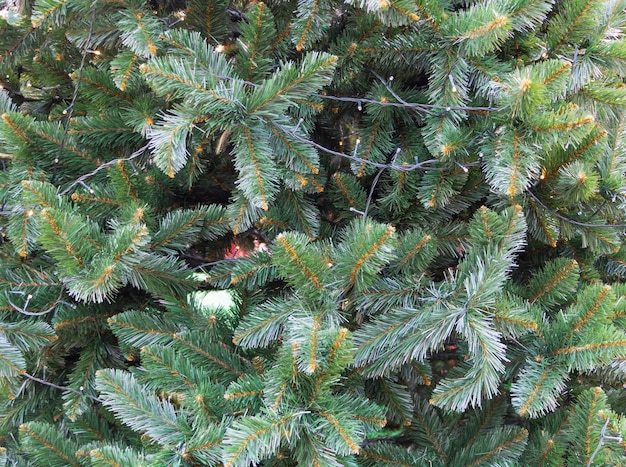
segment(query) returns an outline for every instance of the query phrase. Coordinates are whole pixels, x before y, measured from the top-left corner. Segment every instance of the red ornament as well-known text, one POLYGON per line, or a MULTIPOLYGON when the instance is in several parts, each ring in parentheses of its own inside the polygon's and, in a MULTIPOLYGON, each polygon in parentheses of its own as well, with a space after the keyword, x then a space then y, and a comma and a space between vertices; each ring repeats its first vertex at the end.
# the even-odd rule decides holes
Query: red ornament
POLYGON ((235 259, 249 256, 249 254, 244 250, 235 242, 233 242, 229 248, 224 256, 224 259, 235 259))

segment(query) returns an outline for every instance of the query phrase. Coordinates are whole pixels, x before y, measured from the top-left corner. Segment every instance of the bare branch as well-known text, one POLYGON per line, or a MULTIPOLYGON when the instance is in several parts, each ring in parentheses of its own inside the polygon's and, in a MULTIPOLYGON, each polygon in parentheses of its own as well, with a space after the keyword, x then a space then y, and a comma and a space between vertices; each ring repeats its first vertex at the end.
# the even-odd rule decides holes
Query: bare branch
POLYGON ((321 145, 311 140, 305 138, 287 129, 275 121, 270 120, 269 123, 273 125, 283 133, 297 140, 298 141, 316 148, 328 154, 344 158, 357 162, 367 164, 382 169, 388 168, 393 170, 397 170, 405 172, 416 170, 446 170, 445 168, 437 167, 431 167, 431 164, 436 164, 441 162, 436 159, 431 159, 414 164, 410 164, 396 165, 393 161, 389 164, 385 164, 372 161, 361 158, 341 152, 336 151, 321 145))
POLYGON ((80 395, 101 403, 103 402, 103 400, 94 396, 84 393, 84 391, 77 390, 71 387, 61 386, 42 379, 29 374, 25 372, 21 375, 32 381, 54 388, 59 390, 72 392, 76 394, 80 395))
POLYGON ((403 100, 389 85, 387 81, 382 78, 379 74, 372 69, 368 70, 375 76, 379 79, 379 80, 385 87, 401 104, 406 105, 410 105, 410 104, 403 100))
POLYGON ((594 459, 600 450, 603 445, 605 440, 611 440, 615 441, 622 442, 622 438, 620 437, 606 436, 606 431, 608 427, 611 419, 607 417, 606 421, 601 431, 597 447, 596 448, 590 457, 586 467, 591 467, 594 459))
POLYGON ((29 303, 33 296, 30 294, 26 294, 23 292, 14 291, 10 292, 5 292, 5 297, 9 305, 16 311, 24 315, 29 316, 42 316, 47 314, 53 310, 57 305, 57 304, 62 302, 63 290, 62 287, 58 298, 53 302, 51 306, 44 310, 40 312, 33 312, 27 310, 29 303), (24 305, 20 307, 12 302, 9 297, 9 293, 24 295, 26 295, 26 299, 24 305))
POLYGON ((63 133, 60 142, 58 155, 53 162, 55 162, 51 179, 51 182, 55 180, 59 160, 62 155, 66 139, 69 132, 69 127, 75 106, 75 103, 77 99, 88 50, 88 45, 93 34, 93 31, 96 18, 96 5, 95 2, 92 6, 92 13, 88 35, 85 42, 85 46, 82 52, 82 57, 75 84, 74 91, 69 107, 63 133))
POLYGON ((312 96, 324 99, 344 102, 365 103, 389 107, 394 107, 410 109, 432 116, 438 116, 441 111, 449 112, 452 111, 461 111, 490 112, 502 110, 504 108, 492 107, 454 106, 446 106, 427 104, 403 102, 385 102, 366 98, 348 97, 343 97, 319 94, 315 94, 312 96), (433 110, 438 110, 439 112, 433 112, 433 110))
POLYGON ((568 217, 562 215, 545 205, 532 191, 529 190, 525 192, 538 204, 545 210, 556 217, 573 225, 590 228, 626 228, 626 224, 595 224, 579 222, 572 219, 568 217))
POLYGON ((85 180, 91 177, 96 175, 100 170, 110 167, 124 161, 131 161, 136 158, 142 155, 149 148, 149 144, 147 144, 142 147, 126 158, 122 158, 114 159, 103 164, 99 166, 91 172, 83 175, 77 179, 64 190, 60 194, 60 196, 66 195, 69 192, 77 185, 83 185, 85 180))

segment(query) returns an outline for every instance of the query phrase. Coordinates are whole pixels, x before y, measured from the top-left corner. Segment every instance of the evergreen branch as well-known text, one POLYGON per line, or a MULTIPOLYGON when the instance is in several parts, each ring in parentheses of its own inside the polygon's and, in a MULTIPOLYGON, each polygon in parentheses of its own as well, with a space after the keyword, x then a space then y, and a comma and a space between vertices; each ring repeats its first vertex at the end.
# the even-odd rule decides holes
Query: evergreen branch
MULTIPOLYGON (((374 313, 380 309, 390 309, 397 306, 404 308, 408 308, 418 302, 421 296, 420 292, 422 288, 424 276, 417 278, 411 278, 407 280, 398 280, 398 278, 385 278, 362 292, 356 297, 355 304, 358 310, 366 312, 368 307, 374 308, 374 313)), ((406 255, 398 256, 400 257, 406 257, 406 255)))
POLYGON ((243 467, 276 453, 283 439, 289 439, 293 428, 293 423, 304 414, 303 413, 291 414, 273 420, 257 416, 245 417, 232 424, 226 431, 224 442, 227 446, 223 461, 225 467, 243 467))
MULTIPOLYGON (((258 253, 248 258, 243 258, 233 263, 232 274, 230 281, 230 285, 238 285, 249 289, 262 284, 266 284, 272 280, 278 275, 275 267, 269 263, 269 258, 267 254, 258 254, 258 253)), ((230 260, 223 260, 225 265, 230 260)), ((213 277, 215 276, 211 276, 214 283, 213 277)))
POLYGON ((618 340, 614 341, 609 341, 590 343, 582 345, 575 345, 567 347, 563 347, 555 350, 550 354, 555 355, 560 355, 595 350, 599 349, 616 348, 626 348, 626 340, 618 340))
POLYGON ((0 322, 0 331, 10 343, 22 352, 26 352, 33 351, 37 349, 42 349, 58 339, 50 325, 44 321, 23 320, 16 322, 0 322))
POLYGON ((300 302, 292 302, 280 301, 276 299, 275 301, 266 301, 264 304, 257 308, 257 312, 246 316, 239 325, 232 339, 235 344, 243 346, 244 348, 265 347, 275 340, 278 339, 289 316, 301 307, 300 302))
POLYGON ((578 264, 574 259, 558 258, 546 264, 543 271, 529 284, 532 295, 528 297, 531 304, 538 301, 543 302, 548 306, 564 303, 571 298, 572 293, 571 289, 577 287, 578 277, 578 264), (532 285, 536 286, 536 290, 532 285))
POLYGON ((416 465, 420 465, 419 461, 423 459, 411 456, 411 451, 403 449, 399 446, 392 443, 399 441, 398 437, 381 438, 367 439, 362 443, 364 449, 359 452, 359 459, 363 461, 363 465, 370 467, 390 466, 399 467, 413 467, 416 465))
MULTIPOLYGON (((185 81, 182 77, 171 74, 167 74, 147 65, 143 65, 141 68, 143 72, 153 73, 157 76, 171 79, 180 84, 195 88, 198 90, 207 90, 205 87, 195 84, 191 81, 185 81)), ((217 73, 216 70, 210 70, 213 72, 209 75, 217 80, 225 81, 229 81, 235 84, 244 84, 253 88, 257 88, 263 85, 240 78, 217 73)), ((165 39, 178 47, 180 47, 170 35, 165 39)), ((195 55, 194 50, 187 50, 190 54, 195 55)), ((174 30, 178 32, 183 30, 174 30)))
POLYGON ((114 75, 114 82, 121 91, 125 91, 132 75, 132 72, 140 57, 130 52, 126 54, 121 53, 117 58, 128 58, 128 60, 113 60, 111 64, 111 71, 114 75))
MULTIPOLYGON (((68 319, 59 320, 54 323, 54 328, 57 332, 66 330, 63 328, 72 327, 77 328, 84 324, 103 321, 108 319, 116 315, 118 313, 115 311, 110 311, 112 312, 95 315, 84 315, 72 316, 68 319)), ((74 309, 77 307, 74 304, 64 303, 74 309)))
POLYGON ((179 386, 181 382, 185 388, 196 392, 198 384, 194 380, 193 370, 182 366, 189 363, 183 359, 180 363, 174 354, 172 347, 154 347, 142 347, 141 352, 142 364, 148 371, 148 378, 162 378, 166 375, 175 379, 179 386))
POLYGON ((74 467, 81 467, 82 464, 76 456, 74 442, 65 438, 62 432, 60 432, 53 426, 43 422, 30 422, 20 425, 19 429, 26 439, 23 447, 33 452, 34 458, 42 462, 45 458, 47 465, 64 465, 74 467), (51 460, 46 454, 48 450, 50 452, 64 463, 60 464, 51 460), (40 448, 44 447, 46 451, 40 448))
POLYGON ((476 415, 483 418, 482 422, 474 430, 470 437, 463 442, 467 446, 473 445, 481 435, 485 436, 487 431, 492 425, 501 423, 502 419, 502 411, 505 400, 502 394, 490 401, 487 410, 484 409, 476 415))
POLYGON ((496 29, 507 25, 509 21, 507 17, 503 16, 497 16, 490 22, 465 32, 463 36, 460 37, 460 39, 476 39, 482 36, 485 36, 496 29))
POLYGON ((282 246, 287 254, 288 260, 295 265, 300 272, 305 276, 306 280, 311 282, 316 289, 322 289, 323 285, 319 277, 320 272, 324 272, 319 268, 315 268, 319 270, 311 269, 311 266, 307 265, 306 257, 303 258, 301 253, 295 250, 299 247, 302 248, 303 244, 307 240, 293 234, 289 236, 282 234, 277 237, 276 241, 282 246))
POLYGON ((113 86, 108 76, 104 76, 92 68, 85 70, 86 74, 81 77, 81 82, 94 88, 98 91, 105 94, 127 102, 132 104, 132 98, 123 92, 121 92, 113 86))
POLYGON ((315 384, 312 391, 309 399, 309 403, 313 403, 318 396, 324 382, 326 382, 329 367, 335 364, 335 359, 347 336, 349 331, 346 328, 342 327, 330 348, 330 352, 326 360, 326 367, 322 368, 315 380, 315 384))
POLYGON ((376 242, 370 246, 370 248, 366 251, 359 258, 354 265, 349 276, 351 284, 355 284, 357 280, 357 277, 363 266, 369 259, 371 257, 380 249, 395 232, 395 226, 389 226, 376 242))
POLYGON ((313 324, 309 331, 310 340, 306 349, 308 354, 308 364, 304 365, 304 372, 311 374, 315 372, 318 367, 317 356, 318 358, 318 342, 319 334, 321 326, 321 317, 319 314, 314 316, 313 320, 313 324))
POLYGON ((482 465, 486 461, 495 457, 499 459, 502 457, 502 452, 526 440, 528 436, 528 430, 521 428, 515 436, 511 438, 505 439, 499 444, 493 447, 489 452, 485 453, 478 457, 471 463, 467 466, 470 467, 482 465))
POLYGON ((190 428, 183 414, 177 411, 170 401, 161 399, 152 394, 146 394, 145 388, 139 383, 133 374, 120 370, 109 369, 97 370, 96 377, 96 387, 104 398, 102 403, 113 411, 118 419, 128 426, 143 433, 155 442, 165 447, 175 446, 183 442, 190 432, 190 428))
POLYGON ((359 444, 357 440, 352 438, 348 432, 343 428, 339 420, 335 417, 331 413, 323 411, 317 412, 323 417, 328 420, 349 448, 353 454, 359 454, 360 450, 359 444))
MULTIPOLYGON (((69 383, 81 393, 88 388, 93 391, 93 382, 97 369, 103 367, 106 353, 103 343, 100 339, 94 339, 82 350, 78 361, 71 373, 69 379, 69 383)), ((86 407, 81 396, 76 393, 71 392, 63 395, 65 400, 64 405, 68 418, 73 421, 77 420, 79 416, 92 407, 86 407)))
POLYGON ((520 408, 519 411, 520 415, 524 416, 528 411, 531 405, 539 392, 541 388, 543 383, 547 377, 549 372, 552 370, 550 366, 547 366, 542 373, 539 378, 528 398, 520 408))
POLYGON ((529 203, 532 210, 536 215, 537 221, 541 230, 542 234, 545 235, 545 241, 553 247, 553 248, 557 246, 556 234, 546 220, 540 216, 539 212, 539 208, 535 202, 531 200, 531 202, 529 203))
MULTIPOLYGON (((266 192, 265 183, 263 179, 263 172, 261 168, 262 166, 258 159, 265 155, 258 153, 252 133, 249 128, 243 126, 244 141, 241 145, 245 145, 248 151, 249 159, 252 164, 254 172, 254 179, 256 182, 259 197, 264 210, 268 211, 268 196, 266 192)), ((248 199, 252 197, 251 195, 248 199)))
POLYGON ((550 25, 554 27, 549 32, 549 39, 558 40, 555 44, 549 44, 551 50, 555 50, 562 45, 567 42, 572 33, 579 27, 584 31, 584 24, 582 28, 580 23, 588 20, 589 16, 587 13, 590 9, 593 11, 593 5, 598 3, 593 0, 586 0, 584 4, 580 2, 575 2, 572 6, 564 5, 564 11, 559 14, 561 21, 556 20, 550 25), (557 26, 559 26, 563 29, 558 30, 557 26), (558 37, 553 39, 553 35, 558 37))
POLYGON ((320 4, 320 0, 313 0, 312 4, 308 10, 308 18, 306 18, 306 22, 304 25, 296 46, 296 51, 301 52, 304 45, 313 25, 315 17, 318 13, 319 8, 320 4))
MULTIPOLYGON (((360 342, 357 340, 358 345, 355 360, 356 365, 365 365, 379 359, 379 353, 387 350, 389 346, 395 346, 407 334, 406 330, 415 328, 422 319, 422 314, 418 313, 415 309, 407 309, 401 308, 392 312, 394 316, 388 322, 383 324, 380 322, 376 323, 376 327, 372 326, 363 329, 360 336, 357 333, 357 337, 361 337, 360 342), (386 329, 381 330, 382 325, 386 325, 386 329)), ((420 311, 425 312, 436 311, 436 307, 434 304, 420 311)), ((382 320, 388 317, 383 315, 382 320)))
POLYGON ((187 109, 183 109, 179 107, 171 112, 164 116, 164 120, 161 124, 153 126, 148 130, 148 136, 150 140, 150 145, 153 151, 155 165, 160 169, 170 178, 174 178, 175 174, 181 170, 187 162, 189 154, 187 147, 187 142, 192 129, 197 122, 197 118, 189 113, 187 109))
POLYGON ((610 422, 610 420, 607 416, 607 419, 600 433, 600 437, 596 448, 592 454, 591 455, 586 465, 586 467, 591 467, 593 462, 593 460, 598 453, 602 447, 604 443, 604 439, 606 431, 610 422))
POLYGON ((319 168, 297 147, 290 142, 287 137, 286 133, 280 131, 274 125, 271 129, 273 133, 288 150, 290 155, 295 155, 302 164, 307 168, 310 173, 317 174, 319 173, 319 168))
POLYGON ((572 329, 571 333, 578 333, 582 327, 586 325, 600 309, 602 312, 604 307, 602 306, 605 299, 612 289, 609 285, 605 285, 598 293, 593 303, 587 310, 584 316, 581 317, 575 324, 572 329))
POLYGON ((262 390, 255 390, 251 391, 245 391, 233 393, 227 393, 223 396, 227 400, 231 400, 241 398, 247 398, 253 396, 260 396, 264 395, 264 391, 262 390))
POLYGON ((325 53, 312 52, 305 55, 298 70, 293 63, 283 64, 280 70, 274 73, 272 77, 265 82, 264 86, 255 90, 250 99, 248 112, 252 114, 272 114, 276 111, 268 108, 271 103, 291 105, 293 99, 307 97, 311 91, 316 90, 329 83, 332 77, 338 57, 325 53))
POLYGON ((445 438, 441 437, 441 430, 444 428, 439 415, 433 406, 421 401, 417 405, 413 415, 415 420, 418 422, 417 429, 421 431, 421 434, 440 459, 447 463, 449 461, 445 443, 445 438))
MULTIPOLYGON (((203 217, 204 213, 198 210, 186 213, 185 219, 181 221, 180 225, 175 225, 174 228, 168 225, 169 231, 165 231, 163 235, 165 220, 162 222, 161 227, 158 232, 159 236, 158 240, 154 239, 151 246, 152 249, 156 249, 164 246, 173 241, 178 236, 193 228, 203 217)), ((184 214, 178 212, 176 214, 184 214)))
POLYGON ((594 122, 595 120, 593 116, 580 116, 577 120, 569 121, 567 119, 563 121, 556 118, 551 114, 546 115, 538 114, 536 123, 532 127, 533 131, 539 133, 544 132, 573 130, 594 122), (545 120, 540 117, 546 117, 545 120))
POLYGON ((179 342, 183 348, 185 348, 209 361, 213 364, 240 378, 242 378, 246 375, 241 371, 216 357, 209 352, 195 344, 184 336, 177 333, 173 333, 172 337, 175 342, 179 342))
MULTIPOLYGON (((593 426, 592 422, 597 411, 601 407, 603 392, 599 387, 592 389, 593 394, 588 406, 585 404, 587 397, 581 397, 582 401, 580 399, 577 409, 585 409, 585 413, 583 414, 587 421, 585 428, 585 442, 584 455, 590 457, 591 453, 591 438, 593 426)), ((588 396, 590 390, 583 395, 588 396)), ((577 412, 574 416, 578 415, 577 412)))
POLYGON ((271 62, 267 54, 276 35, 276 31, 271 10, 263 3, 257 3, 250 10, 241 24, 240 31, 241 37, 237 40, 240 40, 245 44, 237 50, 239 57, 237 63, 241 70, 240 74, 245 76, 252 80, 255 76, 263 76, 267 71, 268 66, 271 62))
POLYGON ((172 342, 176 334, 185 330, 184 326, 171 320, 165 320, 163 317, 156 314, 136 311, 128 311, 123 313, 115 315, 108 319, 108 324, 121 343, 130 346, 143 348, 145 346, 158 344, 167 345, 172 342))
POLYGON ((146 456, 139 452, 128 446, 123 448, 116 445, 105 444, 91 450, 87 453, 91 457, 92 465, 100 467, 119 466, 147 467, 145 459, 146 456))
POLYGON ((396 422, 403 426, 410 426, 413 417, 414 409, 410 394, 402 385, 396 383, 385 377, 382 377, 375 380, 377 387, 376 395, 379 403, 384 402, 384 405, 387 409, 386 419, 396 422))
POLYGON ((511 391, 513 405, 521 416, 528 416, 534 418, 554 410, 558 406, 557 398, 565 388, 566 382, 569 377, 567 370, 562 368, 553 366, 550 362, 544 363, 541 356, 537 356, 535 359, 527 361, 527 366, 523 368, 518 377, 517 381, 513 383, 511 391))
POLYGON ((14 377, 25 373, 26 365, 26 361, 23 354, 18 347, 14 345, 5 337, 4 333, 0 333, 0 375, 4 378, 14 377))
POLYGON ((162 24, 156 16, 157 15, 150 14, 141 7, 137 8, 130 2, 126 9, 121 10, 118 14, 120 18, 116 23, 121 33, 122 43, 131 49, 135 54, 147 57, 153 57, 157 52, 157 44, 154 42, 157 37, 162 35, 162 24))

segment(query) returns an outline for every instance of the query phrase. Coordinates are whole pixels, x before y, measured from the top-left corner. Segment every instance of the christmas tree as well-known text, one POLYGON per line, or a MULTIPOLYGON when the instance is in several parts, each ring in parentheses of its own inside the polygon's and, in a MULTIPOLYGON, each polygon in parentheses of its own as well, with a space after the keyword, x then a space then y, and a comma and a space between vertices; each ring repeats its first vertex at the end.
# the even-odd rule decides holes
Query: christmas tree
POLYGON ((213 0, 36 0, 32 2, 0 2, 0 229, 0 465, 23 466, 498 466, 623 465, 626 461, 626 180, 626 0, 270 0, 266 2, 213 0))

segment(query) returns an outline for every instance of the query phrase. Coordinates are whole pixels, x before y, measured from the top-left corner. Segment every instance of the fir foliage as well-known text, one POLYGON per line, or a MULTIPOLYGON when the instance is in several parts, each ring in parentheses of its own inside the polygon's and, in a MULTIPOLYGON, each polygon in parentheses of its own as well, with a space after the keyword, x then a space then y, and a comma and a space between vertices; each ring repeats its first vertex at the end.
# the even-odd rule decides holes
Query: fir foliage
POLYGON ((626 341, 626 155, 626 41, 626 3, 622 0, 414 0, 121 1, 37 0, 22 3, 0 2, 0 465, 99 466, 499 466, 624 465, 626 341))

